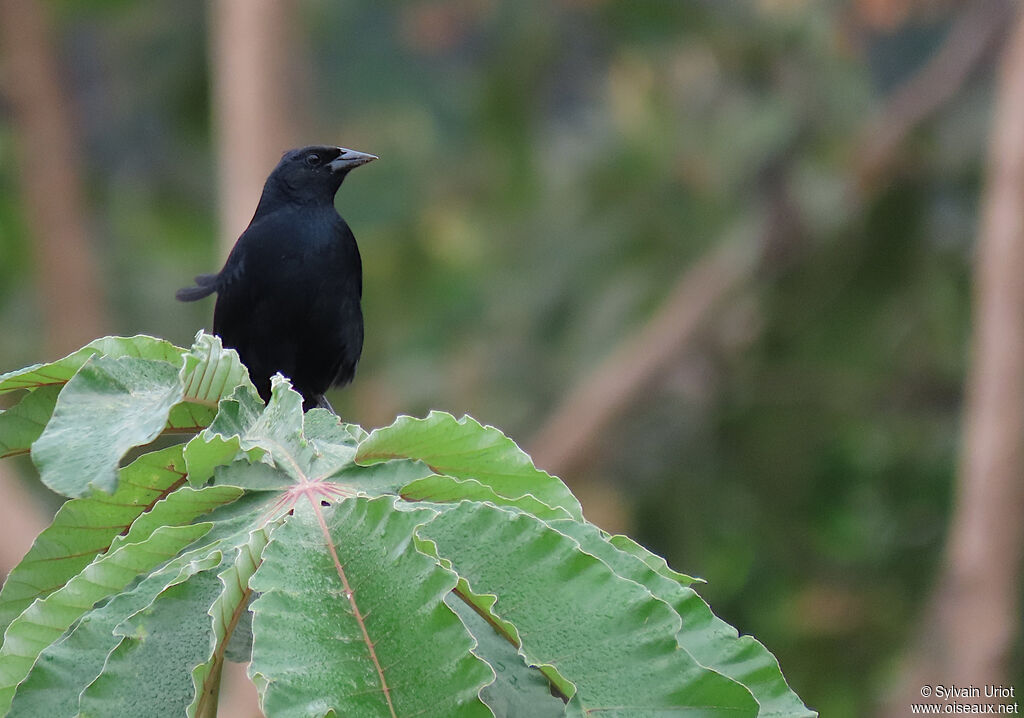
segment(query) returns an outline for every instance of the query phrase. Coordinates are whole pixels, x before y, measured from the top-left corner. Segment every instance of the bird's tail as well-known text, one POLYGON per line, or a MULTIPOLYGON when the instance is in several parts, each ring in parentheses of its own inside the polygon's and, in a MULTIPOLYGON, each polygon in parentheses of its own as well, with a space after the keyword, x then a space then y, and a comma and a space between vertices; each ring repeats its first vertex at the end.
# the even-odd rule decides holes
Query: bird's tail
POLYGON ((176 299, 183 302, 189 302, 201 299, 217 291, 217 286, 218 274, 203 274, 195 277, 196 286, 188 287, 177 290, 175 294, 176 299))

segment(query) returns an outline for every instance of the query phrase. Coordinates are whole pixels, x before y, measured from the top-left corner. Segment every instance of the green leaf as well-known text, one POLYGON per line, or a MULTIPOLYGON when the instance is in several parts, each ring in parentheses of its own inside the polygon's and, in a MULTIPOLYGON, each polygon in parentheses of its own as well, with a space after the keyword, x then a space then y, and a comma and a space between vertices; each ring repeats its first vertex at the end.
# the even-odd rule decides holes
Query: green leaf
POLYGON ((331 482, 352 492, 375 496, 390 494, 398 494, 402 488, 418 480, 435 475, 430 467, 419 461, 395 460, 368 466, 361 466, 350 463, 331 475, 331 482))
POLYGON ((303 435, 302 397, 293 389, 289 381, 278 374, 272 378, 272 396, 265 408, 244 434, 244 446, 258 446, 266 450, 275 467, 295 481, 311 479, 317 459, 316 454, 303 435))
POLYGON ((580 549, 578 542, 529 515, 491 506, 466 502, 437 516, 419 529, 420 535, 434 542, 439 552, 475 592, 493 594, 498 598, 492 612, 515 625, 521 640, 521 651, 530 665, 551 665, 575 686, 577 692, 572 702, 578 709, 610 716, 666 715, 673 712, 701 716, 756 716, 757 704, 743 686, 698 664, 674 639, 682 627, 677 612, 636 583, 615 574, 608 566, 580 549))
POLYGON ((144 335, 129 338, 119 337, 105 337, 94 341, 77 351, 57 361, 46 364, 38 364, 19 370, 0 375, 0 393, 23 389, 32 389, 43 386, 64 385, 92 356, 129 357, 162 361, 180 366, 185 351, 164 340, 144 335))
POLYGON ((185 355, 186 367, 183 373, 184 400, 171 409, 165 430, 178 433, 198 432, 209 426, 218 414, 218 402, 243 386, 255 392, 247 371, 240 361, 236 351, 232 349, 224 349, 219 337, 200 331, 190 351, 185 355))
POLYGON ((506 499, 518 499, 530 496, 552 508, 561 507, 574 519, 582 520, 582 511, 578 501, 560 480, 536 468, 527 454, 495 427, 483 426, 467 415, 457 421, 451 414, 433 411, 423 420, 402 415, 389 427, 374 430, 358 447, 356 462, 365 466, 394 459, 412 459, 424 462, 434 473, 461 479, 473 479, 506 499))
POLYGON ((736 630, 715 616, 707 604, 690 588, 656 570, 635 555, 623 551, 609 541, 595 525, 556 520, 549 525, 577 540, 585 552, 597 557, 619 575, 645 586, 653 596, 673 607, 682 619, 682 625, 677 635, 680 645, 699 662, 743 684, 760 704, 760 718, 790 716, 815 716, 814 712, 807 709, 785 681, 777 661, 765 647, 750 636, 740 637, 736 630))
POLYGON ((127 357, 115 358, 97 356, 86 362, 61 391, 52 418, 32 448, 32 455, 44 483, 56 492, 69 496, 82 496, 95 487, 112 493, 117 484, 117 470, 120 459, 130 448, 152 441, 164 427, 171 407, 181 399, 182 389, 178 367, 163 361, 127 357))
POLYGON ((214 484, 219 485, 223 484, 227 485, 244 486, 246 490, 253 491, 281 492, 295 486, 294 480, 272 465, 260 462, 252 463, 245 459, 241 459, 233 462, 229 465, 216 468, 214 484))
POLYGON ((241 362, 235 349, 224 349, 220 337, 200 331, 197 335, 188 355, 195 360, 194 366, 184 379, 184 396, 188 401, 204 402, 214 406, 223 398, 233 393, 239 385, 243 385, 254 390, 246 368, 241 362))
POLYGON ((703 579, 693 577, 676 571, 670 568, 664 558, 651 552, 627 536, 621 535, 612 535, 607 539, 612 545, 642 561, 652 570, 664 577, 677 582, 683 586, 687 586, 697 583, 704 583, 703 579))
POLYGON ((610 716, 813 716, 789 689, 770 652, 717 619, 689 585, 694 581, 625 536, 612 536, 583 521, 579 504, 560 480, 536 468, 528 456, 498 430, 436 411, 423 420, 403 417, 370 435, 320 409, 302 413, 301 398, 284 378, 274 378, 271 401, 264 407, 236 354, 202 331, 189 352, 150 337, 105 338, 59 361, 0 376, 0 392, 22 390, 21 402, 0 415, 0 456, 30 451, 46 483, 63 493, 89 496, 68 501, 0 590, 0 626, 7 628, 0 652, 0 713, 16 716, 207 715, 215 712, 221 669, 229 652, 248 660, 268 715, 449 715, 610 716), (147 454, 123 470, 117 468, 125 453, 165 432, 200 432, 190 443, 147 454))
POLYGON ((180 527, 161 527, 141 543, 125 544, 96 560, 58 590, 33 603, 8 626, 0 653, 0 713, 7 710, 18 684, 26 677, 41 651, 60 637, 77 619, 97 602, 121 591, 134 579, 171 558, 183 548, 210 530, 210 523, 180 527))
POLYGON ((52 414, 61 386, 46 386, 31 391, 24 396, 19 403, 7 410, 0 413, 0 458, 27 453, 35 440, 39 437, 52 414))
POLYGON ((263 553, 263 561, 249 585, 262 595, 252 604, 254 641, 250 673, 261 690, 263 710, 276 718, 318 716, 333 710, 337 716, 424 716, 488 716, 492 714, 478 698, 479 690, 493 678, 492 670, 469 652, 475 643, 459 620, 442 600, 457 583, 457 577, 417 550, 412 540, 414 530, 432 512, 396 510, 393 497, 374 499, 353 498, 323 509, 327 538, 314 511, 322 508, 300 504, 284 526, 277 530, 263 553))
POLYGON ((259 460, 266 452, 254 442, 245 438, 265 408, 254 389, 240 385, 229 398, 221 399, 216 417, 209 426, 187 443, 184 454, 190 482, 194 485, 205 483, 213 474, 217 467, 229 464, 242 454, 249 460, 259 460))
MULTIPOLYGON (((228 400, 222 401, 220 414, 207 430, 193 439, 185 449, 186 462, 190 470, 190 481, 197 483, 217 471, 218 481, 258 490, 287 487, 293 484, 327 479, 352 463, 354 449, 348 444, 336 444, 320 439, 305 438, 301 396, 291 388, 290 382, 278 375, 273 378, 271 399, 264 409, 250 389, 242 387, 228 400), (246 464, 256 459, 271 467, 246 464)), ((347 441, 348 434, 338 426, 338 434, 347 441)), ((326 430, 322 420, 318 420, 318 431, 326 430)))
MULTIPOLYGON (((230 464, 238 457, 266 462, 282 475, 282 485, 306 479, 319 459, 302 434, 303 421, 301 396, 292 389, 289 382, 278 375, 273 380, 271 401, 264 407, 251 389, 242 386, 228 399, 221 402, 221 410, 211 426, 188 443, 184 452, 190 473, 190 480, 194 483, 205 481, 217 467, 230 464)), ((249 489, 247 471, 234 472, 230 481, 249 489)), ((266 489, 265 477, 259 471, 260 484, 251 488, 266 489)))
POLYGON ((400 489, 400 496, 407 501, 423 501, 437 503, 455 503, 462 500, 492 503, 496 505, 516 508, 545 520, 570 519, 569 512, 560 507, 554 508, 540 501, 531 495, 527 495, 516 498, 509 498, 499 495, 492 488, 472 479, 462 480, 436 474, 408 483, 400 489))
POLYGON ((221 506, 231 503, 243 495, 244 490, 238 487, 226 485, 204 487, 197 490, 187 486, 178 488, 154 505, 152 509, 140 515, 132 524, 127 534, 115 537, 111 544, 111 550, 115 549, 124 543, 137 543, 144 540, 162 526, 183 526, 221 506))
POLYGON ((218 415, 208 427, 189 442, 184 453, 192 485, 202 484, 215 474, 217 483, 226 483, 256 490, 285 489, 303 480, 326 480, 350 492, 372 495, 394 493, 414 480, 429 476, 434 472, 422 462, 396 461, 365 467, 353 463, 356 443, 367 435, 358 427, 343 423, 335 416, 323 410, 312 410, 303 415, 301 411, 301 397, 291 389, 287 380, 276 380, 270 403, 265 407, 252 389, 240 386, 231 397, 221 401, 218 415))
POLYGON ((184 715, 194 696, 192 669, 207 657, 214 632, 208 609, 223 588, 214 571, 203 571, 166 589, 148 606, 119 624, 113 634, 124 638, 109 655, 101 673, 86 689, 81 697, 79 718, 108 718, 112 716, 130 716, 134 718, 160 718, 184 715))
MULTIPOLYGON (((456 588, 445 600, 448 605, 452 606, 453 600, 485 621, 494 635, 509 644, 518 648, 521 642, 516 626, 495 613, 493 609, 497 597, 492 594, 475 593, 465 578, 460 576, 456 588)), ((543 675, 548 683, 550 690, 557 690, 564 696, 571 695, 575 687, 550 664, 536 667, 537 671, 543 675)), ((432 541, 417 534, 413 539, 420 552, 431 557, 447 570, 452 570, 451 560, 439 556, 436 544, 432 541)), ((477 636, 474 632, 474 636, 479 642, 488 638, 477 636)), ((466 611, 453 609, 462 617, 466 611)), ((452 510, 455 506, 447 506, 440 510, 452 510)), ((479 650, 475 650, 476 655, 482 655, 479 650)))
MULTIPOLYGON (((212 515, 220 517, 211 530, 184 553, 172 559, 133 588, 113 596, 104 604, 86 613, 61 639, 44 650, 26 680, 17 691, 14 704, 20 715, 77 715, 79 695, 106 669, 113 651, 122 644, 122 634, 131 632, 117 627, 158 599, 166 587, 175 585, 202 571, 224 567, 223 575, 231 576, 233 563, 240 569, 245 563, 244 552, 251 560, 251 551, 259 539, 252 527, 254 517, 260 515, 267 505, 258 496, 254 502, 244 497, 236 503, 224 506, 212 515), (238 511, 248 502, 248 511, 238 511)), ((191 660, 190 668, 206 661, 217 635, 216 623, 210 613, 230 590, 225 591, 193 607, 199 615, 204 614, 206 642, 201 657, 191 660)), ((177 629, 160 629, 156 641, 177 641, 177 629)), ((133 650, 160 652, 169 649, 153 641, 133 650)), ((186 691, 191 701, 193 681, 189 678, 186 689, 175 683, 180 695, 186 691)), ((132 666, 118 665, 118 675, 123 677, 132 666)), ((153 612, 155 621, 162 609, 157 607, 153 612)), ((156 673, 152 673, 144 678, 150 681, 156 673)), ((137 715, 117 712, 109 715, 137 715)))
POLYGON ((481 698, 499 718, 513 718, 517 716, 528 716, 532 718, 558 718, 565 715, 565 704, 551 693, 551 685, 539 670, 526 664, 515 646, 495 631, 487 621, 460 599, 449 594, 445 602, 460 618, 478 643, 473 653, 485 660, 496 673, 496 679, 482 690, 481 698))
POLYGON ((125 533, 136 519, 186 480, 180 446, 173 446, 141 457, 121 471, 118 489, 113 495, 98 493, 85 498, 66 501, 58 511, 52 523, 37 537, 28 553, 9 575, 0 592, 0 633, 36 598, 41 598, 62 586, 101 553, 105 552, 118 534, 125 533))
POLYGON ((361 426, 342 422, 338 416, 324 409, 316 408, 305 413, 304 422, 304 433, 308 439, 327 441, 350 446, 354 448, 369 435, 361 426))
POLYGON ((173 560, 164 568, 141 581, 137 586, 114 596, 105 604, 89 612, 58 641, 44 649, 29 675, 19 687, 7 718, 37 718, 42 715, 57 718, 78 715, 80 695, 101 673, 110 653, 122 639, 114 634, 115 628, 123 621, 153 602, 165 589, 184 581, 197 572, 217 568, 223 556, 218 551, 208 551, 202 558, 186 557, 173 560))
POLYGON ((188 717, 207 715, 207 708, 217 706, 221 673, 229 642, 240 620, 246 614, 252 591, 249 587, 249 581, 261 562, 262 553, 270 538, 272 529, 261 527, 251 531, 249 541, 240 547, 233 562, 218 576, 222 589, 207 612, 213 618, 213 630, 207 651, 202 662, 192 672, 193 692, 194 698, 188 709, 188 717))
POLYGON ((305 413, 303 417, 303 435, 318 457, 327 460, 323 468, 317 471, 318 477, 326 479, 335 476, 343 468, 353 466, 353 461, 360 436, 365 437, 366 433, 357 427, 341 422, 340 418, 323 409, 316 409, 305 413))
POLYGON ((168 415, 164 431, 170 433, 196 433, 207 427, 215 419, 217 408, 194 402, 184 401, 172 407, 168 415))

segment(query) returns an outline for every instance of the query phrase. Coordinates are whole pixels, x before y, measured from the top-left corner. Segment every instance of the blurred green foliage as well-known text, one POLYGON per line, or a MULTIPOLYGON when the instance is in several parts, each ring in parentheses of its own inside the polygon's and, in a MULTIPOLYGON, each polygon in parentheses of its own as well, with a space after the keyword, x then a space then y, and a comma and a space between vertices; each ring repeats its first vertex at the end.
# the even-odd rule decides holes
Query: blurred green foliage
MULTIPOLYGON (((951 19, 939 12, 884 32, 859 25, 849 4, 836 2, 700 2, 688 0, 330 2, 313 0, 300 4, 305 107, 320 142, 336 142, 374 152, 383 159, 346 182, 337 201, 363 247, 367 346, 354 386, 334 399, 345 418, 374 426, 400 412, 467 411, 518 436, 529 436, 576 381, 649 317, 690 262, 719 243, 770 222, 780 195, 787 202, 781 262, 767 262, 744 296, 614 428, 585 474, 616 482, 634 522, 631 532, 677 567, 710 580, 703 592, 726 620, 758 636, 778 656, 797 692, 824 716, 868 713, 895 677, 895 661, 929 590, 944 538, 957 445, 969 310, 968 274, 990 105, 990 67, 905 143, 893 171, 853 203, 849 191, 868 116, 942 41, 951 19)), ((214 191, 202 4, 122 1, 60 4, 62 44, 86 152, 93 227, 117 333, 147 332, 187 345, 198 326, 209 326, 210 305, 175 305, 172 290, 220 264, 215 242, 214 191)), ((32 263, 18 203, 10 124, 0 123, 0 366, 11 368, 41 359, 32 263)))

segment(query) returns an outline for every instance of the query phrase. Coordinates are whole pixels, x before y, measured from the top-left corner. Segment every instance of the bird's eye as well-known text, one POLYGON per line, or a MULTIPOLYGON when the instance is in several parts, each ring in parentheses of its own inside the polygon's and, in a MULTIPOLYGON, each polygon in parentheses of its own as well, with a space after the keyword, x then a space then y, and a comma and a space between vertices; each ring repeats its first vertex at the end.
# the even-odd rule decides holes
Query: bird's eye
POLYGON ((312 167, 316 166, 320 163, 320 159, 319 155, 314 153, 309 153, 305 158, 306 164, 312 167))

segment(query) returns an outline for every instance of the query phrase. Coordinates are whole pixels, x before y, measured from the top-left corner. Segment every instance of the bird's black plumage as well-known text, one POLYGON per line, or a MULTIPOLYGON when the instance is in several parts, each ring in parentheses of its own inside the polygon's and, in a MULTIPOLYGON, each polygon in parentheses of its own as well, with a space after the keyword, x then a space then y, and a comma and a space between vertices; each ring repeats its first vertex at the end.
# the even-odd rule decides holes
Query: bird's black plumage
POLYGON ((361 311, 362 273, 359 250, 351 230, 334 208, 334 196, 349 171, 377 157, 339 147, 311 146, 286 152, 267 180, 253 219, 236 243, 219 274, 199 275, 194 286, 179 290, 175 296, 182 301, 194 301, 217 292, 213 329, 227 347, 236 348, 262 398, 269 400, 271 378, 277 371, 288 377, 303 397, 305 410, 317 406, 330 407, 323 395, 330 386, 350 383, 363 348, 363 319, 361 311))

